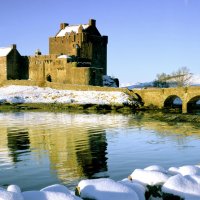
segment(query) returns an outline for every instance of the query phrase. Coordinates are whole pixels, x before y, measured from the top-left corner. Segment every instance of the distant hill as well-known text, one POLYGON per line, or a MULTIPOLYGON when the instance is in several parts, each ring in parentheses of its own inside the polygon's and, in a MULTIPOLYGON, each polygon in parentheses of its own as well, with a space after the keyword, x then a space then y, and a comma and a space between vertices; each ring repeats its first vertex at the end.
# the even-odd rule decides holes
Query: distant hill
MULTIPOLYGON (((140 88, 153 87, 153 81, 149 82, 140 83, 132 84, 128 85, 130 84, 121 84, 121 87, 127 87, 129 89, 140 88)), ((191 79, 190 85, 193 86, 200 86, 200 74, 195 74, 197 75, 193 75, 191 79)))
POLYGON ((138 88, 140 88, 153 87, 153 82, 145 82, 143 83, 138 83, 133 85, 127 86, 125 86, 129 89, 138 88))

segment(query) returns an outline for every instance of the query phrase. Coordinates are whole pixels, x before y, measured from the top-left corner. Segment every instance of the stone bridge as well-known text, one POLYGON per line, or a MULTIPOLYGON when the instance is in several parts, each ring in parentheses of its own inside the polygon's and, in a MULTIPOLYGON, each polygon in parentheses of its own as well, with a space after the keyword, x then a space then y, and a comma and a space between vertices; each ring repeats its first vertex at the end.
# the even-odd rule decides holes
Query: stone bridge
POLYGON ((167 88, 158 88, 138 89, 133 89, 134 92, 138 97, 144 104, 144 106, 155 106, 159 108, 164 108, 173 107, 175 98, 179 98, 182 102, 182 113, 187 113, 192 110, 192 109, 197 108, 197 101, 200 100, 200 87, 192 86, 194 87, 187 87, 167 88))

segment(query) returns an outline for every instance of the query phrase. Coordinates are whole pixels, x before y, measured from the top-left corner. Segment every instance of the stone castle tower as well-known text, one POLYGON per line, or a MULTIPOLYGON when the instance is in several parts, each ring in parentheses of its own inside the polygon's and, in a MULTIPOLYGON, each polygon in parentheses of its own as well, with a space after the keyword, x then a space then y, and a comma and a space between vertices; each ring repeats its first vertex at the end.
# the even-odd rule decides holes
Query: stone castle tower
POLYGON ((70 25, 66 23, 62 23, 59 30, 55 36, 49 38, 49 55, 44 55, 38 50, 36 51, 34 56, 21 56, 14 44, 14 48, 9 48, 10 50, 6 55, 4 48, 0 48, 0 69, 2 76, 0 76, 0 81, 12 79, 27 79, 35 81, 47 81, 68 84, 91 85, 103 86, 103 75, 107 75, 107 50, 108 36, 101 36, 101 35, 96 27, 96 22, 94 19, 90 19, 88 24, 70 25))
POLYGON ((74 55, 80 58, 85 58, 91 61, 91 66, 97 68, 102 68, 103 70, 103 74, 106 75, 107 73, 107 49, 108 37, 106 36, 101 36, 101 35, 96 27, 96 21, 92 19, 90 19, 88 24, 80 25, 70 25, 66 23, 61 23, 60 25, 60 29, 56 35, 55 37, 51 37, 49 40, 49 54, 70 55, 74 55))

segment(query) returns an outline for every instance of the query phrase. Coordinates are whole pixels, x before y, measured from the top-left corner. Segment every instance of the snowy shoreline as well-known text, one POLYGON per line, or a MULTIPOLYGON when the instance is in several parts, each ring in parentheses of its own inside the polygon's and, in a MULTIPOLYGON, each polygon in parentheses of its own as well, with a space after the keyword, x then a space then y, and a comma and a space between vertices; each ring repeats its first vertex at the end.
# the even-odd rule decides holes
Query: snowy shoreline
MULTIPOLYGON (((129 200, 162 200, 175 199, 196 200, 200 199, 200 166, 196 165, 191 165, 179 167, 172 167, 168 169, 164 169, 163 167, 154 165, 143 169, 135 169, 129 177, 117 182, 108 178, 104 178, 79 181, 77 194, 78 193, 80 197, 76 196, 73 191, 68 190, 68 188, 62 185, 57 184, 49 186, 38 191, 21 191, 20 187, 15 185, 11 185, 6 189, 0 187, 0 200, 78 200, 82 199, 105 200, 124 200, 122 199, 129 200)), ((122 92, 81 91, 63 90, 57 90, 49 88, 43 88, 35 86, 19 86, 11 85, 11 86, 0 87, 0 103, 3 104, 7 103, 11 104, 42 103, 82 104, 98 104, 103 105, 122 104, 129 104, 129 96, 122 92)))
POLYGON ((127 105, 131 103, 133 103, 129 101, 129 96, 123 92, 115 91, 86 91, 64 90, 59 90, 46 87, 45 88, 36 86, 23 86, 12 85, 8 86, 5 86, 0 88, 0 104, 11 103, 11 104, 30 103, 50 103, 73 104, 79 104, 81 105, 86 104, 109 105, 122 105, 126 104, 127 105))
POLYGON ((70 191, 66 186, 58 184, 52 185, 44 188, 39 191, 23 191, 22 193, 20 187, 16 185, 9 185, 7 189, 0 188, 0 199, 7 200, 68 200, 79 200, 83 199, 104 200, 108 200, 112 199, 117 200, 174 200, 183 200, 181 199, 190 200, 196 200, 200 199, 200 166, 196 165, 188 165, 180 167, 171 167, 167 170, 160 166, 156 165, 152 165, 143 169, 135 169, 128 178, 126 178, 120 181, 115 181, 109 178, 105 178, 81 180, 78 184, 76 191, 70 191))

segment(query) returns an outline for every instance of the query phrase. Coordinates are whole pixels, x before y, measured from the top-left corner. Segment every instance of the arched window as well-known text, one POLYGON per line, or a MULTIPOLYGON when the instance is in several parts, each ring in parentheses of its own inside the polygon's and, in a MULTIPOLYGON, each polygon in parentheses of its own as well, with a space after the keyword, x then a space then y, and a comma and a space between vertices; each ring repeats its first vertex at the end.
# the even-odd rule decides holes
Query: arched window
POLYGON ((48 82, 52 82, 52 79, 50 74, 48 74, 46 78, 46 79, 48 82))

